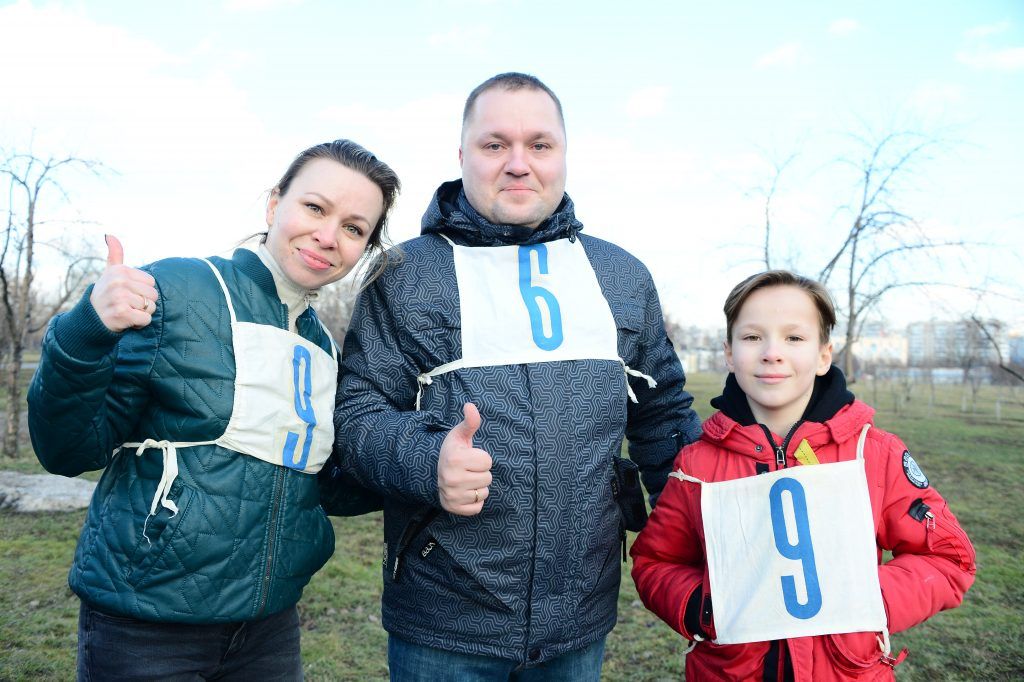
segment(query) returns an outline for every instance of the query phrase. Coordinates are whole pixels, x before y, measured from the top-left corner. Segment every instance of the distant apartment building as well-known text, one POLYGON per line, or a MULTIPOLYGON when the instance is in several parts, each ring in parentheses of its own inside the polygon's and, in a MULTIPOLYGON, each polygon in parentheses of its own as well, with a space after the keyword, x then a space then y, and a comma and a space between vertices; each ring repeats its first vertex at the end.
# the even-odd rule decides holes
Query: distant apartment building
POLYGON ((726 372, 722 345, 725 338, 725 328, 702 328, 695 326, 684 326, 675 324, 670 321, 666 323, 666 329, 685 372, 726 372))
POLYGON ((908 339, 902 335, 887 334, 883 335, 863 336, 853 343, 854 355, 858 361, 868 366, 905 367, 908 363, 908 339))
POLYGON ((1007 339, 1008 345, 1008 359, 1010 363, 1024 366, 1024 332, 1016 331, 1009 334, 1007 339))
POLYGON ((906 333, 908 364, 913 367, 962 367, 970 364, 981 365, 996 363, 1000 352, 1005 356, 1009 356, 1009 344, 1002 321, 990 319, 983 322, 987 335, 971 320, 919 322, 908 324, 906 333))

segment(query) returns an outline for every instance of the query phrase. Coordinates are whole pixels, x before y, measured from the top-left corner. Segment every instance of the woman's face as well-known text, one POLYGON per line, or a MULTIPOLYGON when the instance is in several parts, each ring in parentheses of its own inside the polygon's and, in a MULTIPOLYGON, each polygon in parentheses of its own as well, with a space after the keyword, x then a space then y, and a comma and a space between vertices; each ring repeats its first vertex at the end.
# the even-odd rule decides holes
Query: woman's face
POLYGON ((275 189, 267 205, 267 248, 286 276, 295 283, 307 289, 315 289, 344 277, 356 264, 364 252, 373 230, 383 214, 383 196, 379 187, 363 175, 333 160, 320 158, 309 161, 295 176, 284 195, 275 189))

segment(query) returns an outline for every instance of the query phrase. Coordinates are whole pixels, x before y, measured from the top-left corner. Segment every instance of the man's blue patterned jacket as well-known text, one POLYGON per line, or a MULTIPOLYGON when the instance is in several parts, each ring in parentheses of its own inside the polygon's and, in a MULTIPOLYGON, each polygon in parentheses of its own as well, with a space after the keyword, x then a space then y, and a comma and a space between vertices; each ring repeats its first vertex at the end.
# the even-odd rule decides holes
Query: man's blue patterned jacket
POLYGON ((488 224, 466 201, 460 180, 442 184, 424 217, 421 236, 402 245, 403 257, 361 294, 347 335, 335 418, 338 450, 345 470, 385 495, 383 626, 393 635, 423 645, 451 651, 512 659, 531 665, 586 646, 607 634, 615 624, 620 572, 621 514, 611 493, 612 461, 626 436, 652 497, 663 489, 674 454, 701 433, 679 362, 665 334, 660 304, 650 274, 638 260, 614 244, 583 235, 567 195, 556 213, 536 229, 488 224), (581 240, 617 324, 619 354, 627 365, 656 379, 656 389, 641 379, 630 379, 639 403, 628 401, 622 364, 605 360, 577 360, 461 369, 436 377, 423 393, 421 411, 415 411, 418 375, 462 357, 459 295, 451 247, 441 234, 458 244, 477 247, 540 243, 568 237, 581 240), (484 420, 473 442, 493 457, 491 493, 479 515, 464 518, 439 510, 436 461, 446 432, 461 420, 465 402, 475 402, 484 420))

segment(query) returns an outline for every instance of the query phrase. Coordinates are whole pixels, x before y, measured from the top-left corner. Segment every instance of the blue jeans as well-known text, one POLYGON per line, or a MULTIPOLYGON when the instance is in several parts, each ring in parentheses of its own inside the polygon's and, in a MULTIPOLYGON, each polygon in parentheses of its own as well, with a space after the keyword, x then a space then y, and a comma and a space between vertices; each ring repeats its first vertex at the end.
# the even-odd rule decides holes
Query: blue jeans
POLYGON ((603 638, 583 649, 568 652, 556 658, 532 667, 527 668, 512 660, 451 652, 414 644, 390 635, 388 645, 388 658, 391 682, 494 682, 501 681, 524 682, 597 682, 600 678, 605 642, 603 638))
POLYGON ((259 620, 226 624, 204 625, 148 622, 125 617, 109 615, 91 608, 83 602, 80 610, 77 672, 79 682, 118 680, 155 680, 179 682, 205 680, 301 680, 303 675, 300 654, 300 634, 297 610, 293 607, 259 620))

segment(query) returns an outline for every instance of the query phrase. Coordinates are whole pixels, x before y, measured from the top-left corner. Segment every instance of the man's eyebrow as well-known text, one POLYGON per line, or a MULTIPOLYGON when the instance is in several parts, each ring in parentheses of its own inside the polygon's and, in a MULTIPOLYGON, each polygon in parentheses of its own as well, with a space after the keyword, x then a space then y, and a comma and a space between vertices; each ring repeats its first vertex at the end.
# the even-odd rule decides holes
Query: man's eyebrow
MULTIPOLYGON (((538 130, 530 132, 524 136, 526 140, 534 141, 540 139, 553 139, 558 138, 556 134, 549 130, 538 130)), ((510 137, 498 131, 487 131, 480 136, 480 139, 494 139, 506 143, 510 141, 510 137)))

